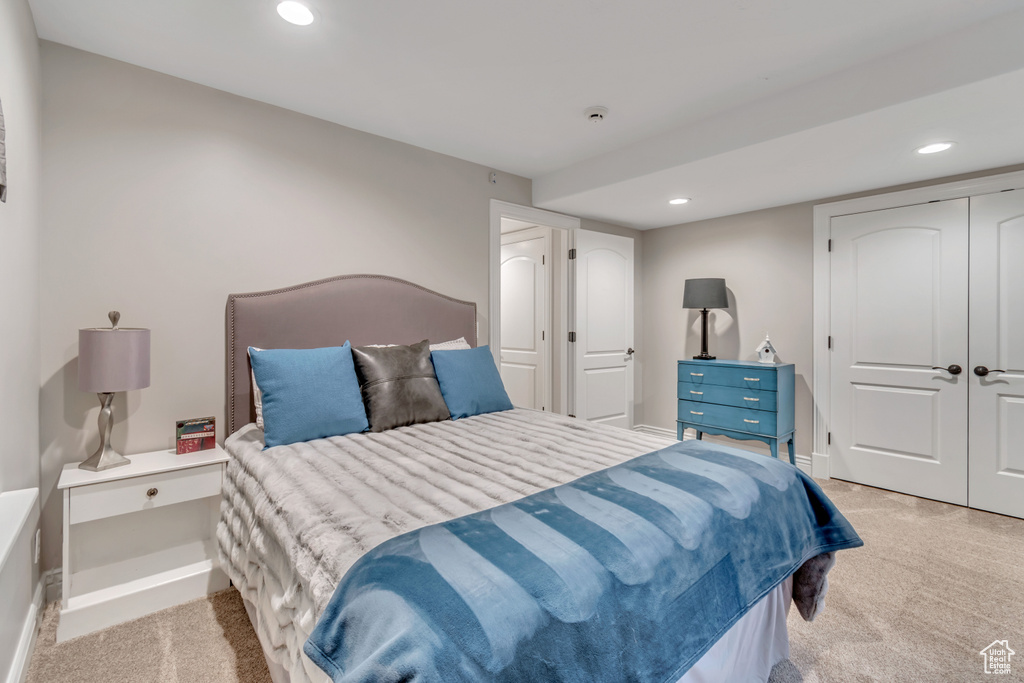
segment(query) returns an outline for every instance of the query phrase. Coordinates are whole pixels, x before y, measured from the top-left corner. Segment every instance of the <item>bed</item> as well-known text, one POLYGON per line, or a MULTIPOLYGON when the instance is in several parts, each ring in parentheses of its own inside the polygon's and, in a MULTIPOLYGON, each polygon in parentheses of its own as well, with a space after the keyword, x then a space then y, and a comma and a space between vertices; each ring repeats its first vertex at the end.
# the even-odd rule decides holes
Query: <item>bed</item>
MULTIPOLYGON (((662 459, 694 458, 704 469, 720 467, 706 462, 718 458, 740 463, 776 488, 816 487, 791 466, 742 451, 694 443, 687 445, 648 435, 545 413, 518 409, 453 420, 413 425, 379 433, 352 434, 263 450, 263 433, 256 425, 247 348, 313 348, 338 345, 405 344, 463 338, 476 347, 476 306, 391 277, 340 276, 284 289, 229 296, 227 308, 227 470, 218 535, 222 564, 243 598, 275 683, 331 680, 303 647, 328 613, 336 617, 335 596, 343 588, 362 596, 368 588, 351 583, 372 569, 372 555, 419 534, 508 508, 514 502, 576 489, 584 481, 664 452, 662 459), (697 452, 674 452, 685 446, 697 452)), ((732 619, 702 627, 711 634, 667 681, 766 680, 772 666, 788 656, 787 614, 794 599, 806 619, 820 611, 835 550, 860 544, 851 528, 844 538, 818 548, 783 573, 754 587, 758 597, 732 619)), ((372 609, 360 619, 384 619, 365 628, 363 650, 390 636, 388 620, 372 609)), ((639 644, 614 645, 594 649, 645 650, 639 644)), ((373 673, 354 680, 378 680, 373 673)), ((846 523, 836 512, 832 521, 846 523)))

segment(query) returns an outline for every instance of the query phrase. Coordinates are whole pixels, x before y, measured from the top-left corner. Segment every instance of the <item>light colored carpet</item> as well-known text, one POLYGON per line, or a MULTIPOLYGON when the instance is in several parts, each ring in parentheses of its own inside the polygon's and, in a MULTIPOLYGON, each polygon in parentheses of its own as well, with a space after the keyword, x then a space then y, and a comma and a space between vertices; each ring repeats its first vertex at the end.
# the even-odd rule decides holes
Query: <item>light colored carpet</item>
POLYGON ((60 643, 55 642, 59 602, 47 606, 26 683, 271 683, 262 650, 247 616, 239 593, 232 588, 227 590, 88 635, 60 643))
POLYGON ((834 480, 818 482, 866 542, 862 548, 840 552, 831 574, 825 611, 813 623, 805 623, 793 609, 788 620, 792 658, 775 668, 770 683, 818 683, 876 681, 1024 681, 1024 521, 834 480), (1011 675, 985 676, 980 651, 996 640, 1008 639, 1010 648, 1019 653, 1011 659, 1011 675))
MULTIPOLYGON (((775 667, 770 683, 835 683, 874 681, 1024 681, 1024 520, 1013 519, 833 480, 821 483, 827 493, 866 541, 863 548, 841 552, 831 575, 826 610, 814 623, 804 623, 794 609, 789 616, 791 659, 775 667), (1010 676, 985 676, 980 650, 996 640, 1007 639, 1015 652, 1010 676)), ((71 682, 80 683, 218 682, 269 683, 269 673, 237 592, 233 589, 65 643, 55 644, 56 605, 48 606, 29 672, 29 683, 71 682)))

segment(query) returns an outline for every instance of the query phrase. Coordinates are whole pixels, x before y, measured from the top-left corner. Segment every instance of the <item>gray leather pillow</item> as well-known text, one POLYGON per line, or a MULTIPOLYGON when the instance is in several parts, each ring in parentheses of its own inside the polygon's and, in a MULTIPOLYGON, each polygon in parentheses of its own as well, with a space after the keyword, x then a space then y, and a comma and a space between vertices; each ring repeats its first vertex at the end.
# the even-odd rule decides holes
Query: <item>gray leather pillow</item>
POLYGON ((369 423, 371 432, 380 432, 402 426, 450 419, 450 414, 440 390, 431 359, 428 340, 408 346, 372 347, 355 347, 352 352, 369 423))

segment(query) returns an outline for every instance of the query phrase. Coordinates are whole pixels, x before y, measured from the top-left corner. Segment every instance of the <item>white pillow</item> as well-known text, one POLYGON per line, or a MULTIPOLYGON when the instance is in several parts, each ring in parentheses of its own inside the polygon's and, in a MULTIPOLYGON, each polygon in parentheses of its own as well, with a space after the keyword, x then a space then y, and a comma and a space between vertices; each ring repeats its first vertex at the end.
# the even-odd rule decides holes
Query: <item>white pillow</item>
POLYGON ((429 347, 430 351, 445 350, 463 350, 472 348, 468 343, 464 337, 460 337, 460 338, 435 344, 430 344, 429 347))
MULTIPOLYGON (((260 430, 264 430, 264 424, 262 412, 262 393, 257 384, 254 372, 255 371, 251 370, 251 381, 253 393, 253 400, 255 409, 257 426, 260 430)), ((257 351, 262 351, 263 349, 256 347, 250 347, 257 351)))

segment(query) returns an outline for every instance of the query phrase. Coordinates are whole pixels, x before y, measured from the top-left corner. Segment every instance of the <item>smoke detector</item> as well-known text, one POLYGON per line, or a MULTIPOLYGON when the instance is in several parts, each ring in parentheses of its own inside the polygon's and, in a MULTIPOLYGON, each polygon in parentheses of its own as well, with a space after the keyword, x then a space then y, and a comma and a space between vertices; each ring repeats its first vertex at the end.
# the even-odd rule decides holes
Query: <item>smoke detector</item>
POLYGON ((594 123, 600 123, 608 116, 608 108, 601 106, 595 106, 587 108, 584 113, 587 120, 594 123))

